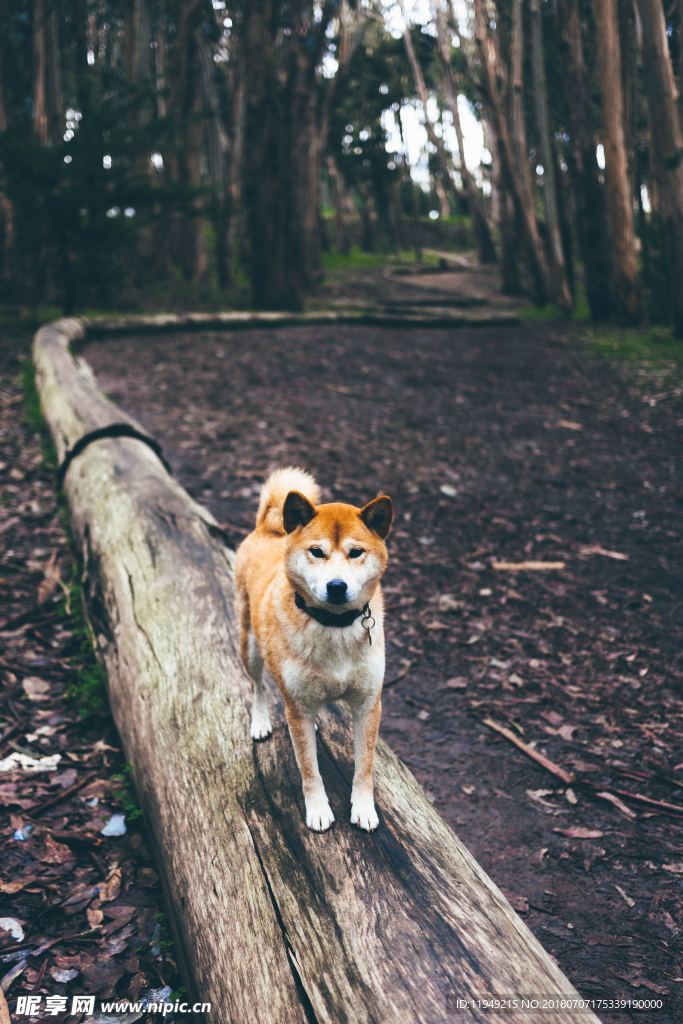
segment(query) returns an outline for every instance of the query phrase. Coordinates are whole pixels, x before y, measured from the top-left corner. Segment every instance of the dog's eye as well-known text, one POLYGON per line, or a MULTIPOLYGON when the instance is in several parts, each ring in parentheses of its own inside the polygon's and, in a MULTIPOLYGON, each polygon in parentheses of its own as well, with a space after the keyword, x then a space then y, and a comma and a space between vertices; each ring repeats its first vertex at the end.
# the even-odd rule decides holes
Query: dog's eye
POLYGON ((323 551, 320 547, 314 546, 309 549, 310 553, 316 558, 324 558, 325 556, 323 551))
POLYGON ((351 548, 348 554, 348 557, 353 559, 358 558, 364 553, 363 549, 359 548, 351 548))

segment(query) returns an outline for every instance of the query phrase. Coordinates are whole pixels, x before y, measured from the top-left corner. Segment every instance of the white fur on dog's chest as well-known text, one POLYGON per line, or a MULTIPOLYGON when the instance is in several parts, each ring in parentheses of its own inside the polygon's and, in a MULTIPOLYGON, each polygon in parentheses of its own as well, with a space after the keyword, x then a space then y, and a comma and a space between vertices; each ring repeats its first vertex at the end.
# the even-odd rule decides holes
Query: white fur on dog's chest
POLYGON ((309 629, 294 644, 290 633, 290 645, 295 648, 294 657, 287 659, 282 666, 282 677, 286 690, 301 707, 314 712, 325 703, 343 698, 353 703, 361 702, 381 689, 384 672, 384 654, 382 642, 368 644, 364 632, 361 639, 355 629, 340 631, 315 624, 314 629, 309 629))

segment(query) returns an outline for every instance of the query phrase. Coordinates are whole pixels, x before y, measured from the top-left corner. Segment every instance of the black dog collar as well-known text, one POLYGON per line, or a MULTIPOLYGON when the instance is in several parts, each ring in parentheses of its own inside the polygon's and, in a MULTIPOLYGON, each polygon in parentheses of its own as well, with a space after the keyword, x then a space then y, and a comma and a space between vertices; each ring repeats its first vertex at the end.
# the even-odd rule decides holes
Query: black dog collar
POLYGON ((318 622, 323 625, 341 628, 349 626, 361 616, 365 614, 367 605, 362 609, 353 609, 336 614, 324 609, 306 605, 305 601, 297 591, 294 596, 296 606, 318 622))

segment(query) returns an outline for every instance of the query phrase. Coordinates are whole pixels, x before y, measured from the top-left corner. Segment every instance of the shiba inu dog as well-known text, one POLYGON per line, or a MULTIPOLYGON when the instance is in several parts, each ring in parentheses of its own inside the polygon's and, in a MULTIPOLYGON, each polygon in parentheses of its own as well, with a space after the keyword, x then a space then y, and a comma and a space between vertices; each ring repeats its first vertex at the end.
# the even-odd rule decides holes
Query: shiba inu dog
POLYGON ((255 741, 269 737, 272 728, 262 675, 264 664, 275 680, 283 697, 289 729, 302 780, 308 828, 323 832, 335 822, 317 764, 315 716, 326 702, 343 699, 353 714, 355 767, 351 804, 351 822, 370 832, 379 825, 373 797, 373 763, 381 712, 381 694, 385 667, 382 594, 379 582, 388 564, 385 540, 391 528, 393 509, 391 499, 383 494, 361 508, 346 503, 319 503, 319 490, 314 478, 302 469, 289 467, 275 470, 263 485, 254 530, 241 542, 236 559, 237 616, 240 628, 241 657, 253 684, 251 735, 255 741))

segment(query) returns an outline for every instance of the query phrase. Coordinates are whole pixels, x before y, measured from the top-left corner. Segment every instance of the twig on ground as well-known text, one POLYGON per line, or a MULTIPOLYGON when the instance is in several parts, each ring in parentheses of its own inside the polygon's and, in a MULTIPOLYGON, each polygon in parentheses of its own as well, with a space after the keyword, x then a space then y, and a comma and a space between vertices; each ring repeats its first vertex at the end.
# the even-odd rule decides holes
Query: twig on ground
POLYGON ((546 770, 567 785, 574 784, 601 798, 609 801, 628 817, 635 817, 634 813, 618 798, 623 797, 644 805, 664 814, 678 818, 683 818, 683 805, 678 805, 656 799, 643 794, 635 793, 618 788, 609 789, 595 784, 584 778, 578 778, 574 772, 568 772, 515 735, 511 730, 489 718, 484 718, 483 723, 489 728, 497 732, 546 770))
POLYGON ((497 732, 520 749, 529 757, 567 785, 572 784, 575 779, 574 772, 568 772, 553 762, 544 755, 517 737, 511 730, 489 718, 484 718, 484 725, 497 732))
POLYGON ((555 571, 565 569, 566 565, 565 561, 551 561, 547 562, 537 561, 531 561, 513 562, 492 560, 491 567, 497 571, 555 571))
POLYGON ((27 810, 32 816, 45 810, 66 799, 85 786, 97 776, 98 772, 92 771, 86 775, 72 786, 39 803, 30 806, 27 810))

